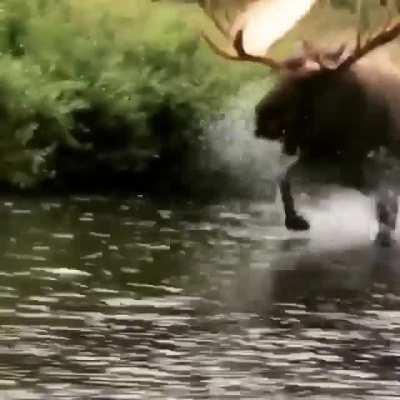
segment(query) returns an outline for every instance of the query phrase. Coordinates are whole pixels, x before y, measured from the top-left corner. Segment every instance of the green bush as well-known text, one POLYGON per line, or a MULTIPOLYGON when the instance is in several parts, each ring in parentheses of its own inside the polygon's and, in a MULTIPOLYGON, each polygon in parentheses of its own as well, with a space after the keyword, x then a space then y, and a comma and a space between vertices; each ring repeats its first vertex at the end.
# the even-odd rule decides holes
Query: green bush
POLYGON ((176 6, 152 3, 146 0, 124 1, 91 0, 76 2, 64 0, 0 0, 0 180, 24 187, 31 186, 54 177, 60 179, 64 176, 80 179, 91 179, 102 170, 112 176, 120 173, 141 174, 162 170, 164 177, 190 167, 202 146, 203 127, 222 109, 225 100, 245 82, 261 76, 266 72, 249 67, 232 65, 219 60, 201 43, 195 29, 190 29, 184 21, 197 26, 203 24, 194 6, 176 6))

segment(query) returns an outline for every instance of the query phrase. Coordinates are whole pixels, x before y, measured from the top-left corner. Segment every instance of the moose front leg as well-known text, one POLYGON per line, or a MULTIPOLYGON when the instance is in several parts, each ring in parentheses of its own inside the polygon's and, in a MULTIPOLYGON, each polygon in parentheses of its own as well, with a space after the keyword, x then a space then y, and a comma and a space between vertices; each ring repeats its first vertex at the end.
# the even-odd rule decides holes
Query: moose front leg
POLYGON ((285 225, 287 229, 297 231, 304 231, 310 229, 310 225, 306 219, 297 213, 295 207, 294 200, 291 189, 290 176, 297 163, 291 166, 280 181, 279 184, 281 196, 284 208, 285 216, 285 225))
POLYGON ((398 211, 398 197, 396 192, 387 188, 383 188, 378 191, 376 202, 376 210, 377 218, 379 226, 379 230, 375 240, 378 245, 385 246, 390 246, 393 242, 393 234, 396 228, 396 223, 398 211))

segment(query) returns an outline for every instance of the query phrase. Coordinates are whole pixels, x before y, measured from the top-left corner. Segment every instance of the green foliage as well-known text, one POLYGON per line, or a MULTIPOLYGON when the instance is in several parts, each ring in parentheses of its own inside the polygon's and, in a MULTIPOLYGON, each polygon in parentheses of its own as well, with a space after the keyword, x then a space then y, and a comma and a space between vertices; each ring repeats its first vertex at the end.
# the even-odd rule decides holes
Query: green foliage
POLYGON ((343 9, 347 10, 354 14, 358 14, 360 22, 361 28, 365 30, 369 28, 371 23, 371 13, 376 12, 378 8, 386 8, 390 12, 400 12, 400 0, 328 0, 330 5, 334 8, 343 9))
POLYGON ((200 147, 203 133, 202 126, 220 110, 225 99, 237 90, 243 82, 260 76, 252 68, 229 65, 219 60, 201 43, 195 30, 188 28, 183 21, 191 18, 197 22, 194 6, 176 6, 152 3, 145 0, 135 0, 134 5, 128 6, 126 1, 89 0, 82 2, 67 0, 0 0, 0 114, 2 118, 0 129, 0 180, 24 187, 67 173, 85 175, 84 169, 93 170, 100 166, 112 171, 145 172, 157 165, 184 168, 200 147))
POLYGON ((359 40, 362 40, 363 36, 367 37, 370 32, 374 30, 375 27, 387 26, 391 19, 398 15, 400 11, 400 0, 328 0, 331 7, 335 9, 343 9, 349 11, 357 17, 357 31, 359 36, 359 40))

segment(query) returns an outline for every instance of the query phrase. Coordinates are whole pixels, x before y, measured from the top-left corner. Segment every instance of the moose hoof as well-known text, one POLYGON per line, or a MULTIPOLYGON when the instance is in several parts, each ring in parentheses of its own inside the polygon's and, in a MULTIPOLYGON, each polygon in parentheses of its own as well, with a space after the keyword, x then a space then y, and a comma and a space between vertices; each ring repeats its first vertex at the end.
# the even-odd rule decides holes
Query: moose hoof
POLYGON ((285 221, 285 225, 287 229, 297 231, 305 231, 310 229, 310 225, 306 219, 300 215, 294 214, 296 215, 291 216, 287 216, 285 221))
POLYGON ((394 243, 394 239, 393 239, 390 231, 379 231, 375 239, 375 244, 381 247, 391 247, 394 243))

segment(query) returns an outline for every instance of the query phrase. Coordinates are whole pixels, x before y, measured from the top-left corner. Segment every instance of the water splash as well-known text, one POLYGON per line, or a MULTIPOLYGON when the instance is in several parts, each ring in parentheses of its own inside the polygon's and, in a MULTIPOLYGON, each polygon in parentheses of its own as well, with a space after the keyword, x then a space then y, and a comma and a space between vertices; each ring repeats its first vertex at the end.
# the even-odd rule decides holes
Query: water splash
MULTIPOLYGON (((257 103, 273 84, 272 80, 267 80, 264 85, 257 83, 244 87, 238 94, 227 106, 223 117, 211 124, 209 128, 207 139, 210 150, 210 165, 216 170, 228 171, 241 188, 245 187, 255 194, 266 200, 270 200, 266 193, 276 196, 276 210, 282 214, 281 224, 283 228, 283 207, 279 199, 279 194, 275 192, 277 177, 295 161, 295 157, 282 156, 281 144, 263 139, 259 139, 254 136, 255 120, 254 110, 257 103)), ((319 196, 313 197, 313 201, 299 201, 299 205, 311 223, 312 227, 311 232, 300 235, 311 238, 311 247, 321 249, 337 249, 372 243, 378 230, 375 213, 375 202, 373 196, 366 196, 356 191, 331 185, 319 191, 319 196)), ((399 163, 385 155, 385 168, 390 171, 391 176, 397 178, 400 169, 399 163)), ((281 229, 278 237, 292 234, 281 229)), ((377 173, 367 170, 367 175, 373 180, 377 179, 371 175, 377 173)), ((371 163, 375 171, 377 164, 371 163)), ((302 187, 307 190, 307 183, 302 187)))
POLYGON ((266 80, 265 84, 255 83, 245 87, 230 101, 220 119, 216 120, 208 127, 207 144, 210 150, 209 166, 213 169, 227 171, 240 186, 248 188, 252 193, 260 193, 261 186, 271 188, 272 182, 281 169, 281 147, 278 143, 256 138, 254 134, 255 126, 255 106, 270 88, 273 83, 272 80, 266 80))
POLYGON ((310 237, 313 247, 320 249, 343 249, 369 243, 375 237, 378 228, 375 215, 375 203, 373 197, 368 197, 354 190, 341 188, 336 186, 328 188, 316 204, 309 204, 304 207, 304 213, 308 218, 311 223, 312 228, 310 232, 310 237))

